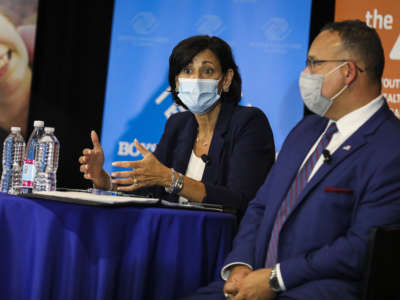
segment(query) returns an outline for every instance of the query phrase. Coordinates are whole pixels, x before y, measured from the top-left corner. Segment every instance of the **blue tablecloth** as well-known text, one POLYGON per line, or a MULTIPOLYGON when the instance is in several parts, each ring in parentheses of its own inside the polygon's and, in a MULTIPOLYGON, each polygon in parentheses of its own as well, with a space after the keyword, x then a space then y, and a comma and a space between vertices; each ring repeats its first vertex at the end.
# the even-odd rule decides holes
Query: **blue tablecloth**
POLYGON ((176 299, 219 277, 219 271, 225 256, 230 249, 232 239, 236 229, 236 218, 232 215, 223 213, 185 210, 151 207, 123 207, 117 208, 88 206, 47 200, 29 199, 0 193, 0 299, 14 300, 79 299, 130 299, 134 300, 147 299, 155 299, 159 300, 176 299))

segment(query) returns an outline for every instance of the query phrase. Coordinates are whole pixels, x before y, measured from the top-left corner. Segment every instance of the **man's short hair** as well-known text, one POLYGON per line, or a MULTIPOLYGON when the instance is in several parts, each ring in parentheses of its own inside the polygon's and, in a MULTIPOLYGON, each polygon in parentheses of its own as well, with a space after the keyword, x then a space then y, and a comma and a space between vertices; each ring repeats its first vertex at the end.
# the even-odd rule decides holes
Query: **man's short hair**
POLYGON ((365 66, 365 71, 370 81, 376 83, 381 88, 381 79, 383 72, 385 62, 384 53, 381 41, 375 29, 367 26, 366 23, 359 20, 345 20, 347 21, 334 22, 324 26, 321 31, 332 31, 337 32, 342 40, 345 49, 357 55, 361 59, 365 66))

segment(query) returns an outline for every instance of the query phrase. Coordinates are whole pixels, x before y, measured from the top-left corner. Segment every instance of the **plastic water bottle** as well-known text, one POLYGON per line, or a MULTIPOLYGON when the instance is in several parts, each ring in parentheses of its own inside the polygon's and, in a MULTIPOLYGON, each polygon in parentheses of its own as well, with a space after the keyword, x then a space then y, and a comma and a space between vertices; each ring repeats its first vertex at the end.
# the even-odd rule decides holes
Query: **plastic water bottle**
POLYGON ((37 119, 34 123, 34 129, 29 137, 25 152, 24 161, 22 172, 22 184, 25 193, 30 192, 33 187, 34 179, 36 174, 35 163, 35 155, 37 147, 38 140, 43 136, 44 130, 44 122, 37 119))
POLYGON ((54 134, 54 127, 44 127, 44 135, 40 138, 37 149, 35 157, 36 175, 35 177, 33 191, 56 191, 56 174, 58 166, 60 144, 58 140, 54 134))
POLYGON ((11 132, 5 140, 3 146, 3 157, 2 162, 3 168, 1 180, 1 191, 12 194, 18 194, 21 190, 21 174, 24 151, 25 151, 25 142, 23 137, 21 134, 21 127, 11 127, 11 132))

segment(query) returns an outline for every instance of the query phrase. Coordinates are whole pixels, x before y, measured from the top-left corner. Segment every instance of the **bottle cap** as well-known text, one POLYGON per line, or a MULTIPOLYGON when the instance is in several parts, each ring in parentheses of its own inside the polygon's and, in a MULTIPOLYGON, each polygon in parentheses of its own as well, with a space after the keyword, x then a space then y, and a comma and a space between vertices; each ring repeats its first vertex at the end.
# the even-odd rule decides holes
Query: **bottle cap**
POLYGON ((44 127, 44 121, 39 120, 35 120, 34 123, 34 127, 44 127))
POLYGON ((21 128, 19 127, 11 127, 11 132, 14 133, 21 132, 21 128))
POLYGON ((45 133, 54 133, 55 129, 54 127, 45 127, 44 130, 45 133))

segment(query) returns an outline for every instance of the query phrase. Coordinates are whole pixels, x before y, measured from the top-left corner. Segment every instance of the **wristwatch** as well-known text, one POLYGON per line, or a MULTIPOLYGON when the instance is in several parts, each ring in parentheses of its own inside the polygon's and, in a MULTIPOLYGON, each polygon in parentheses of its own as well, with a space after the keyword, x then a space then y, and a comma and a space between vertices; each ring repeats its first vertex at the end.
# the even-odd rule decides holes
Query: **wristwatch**
POLYGON ((281 286, 280 286, 277 274, 276 266, 272 268, 269 279, 269 285, 272 291, 278 293, 282 291, 281 286))

